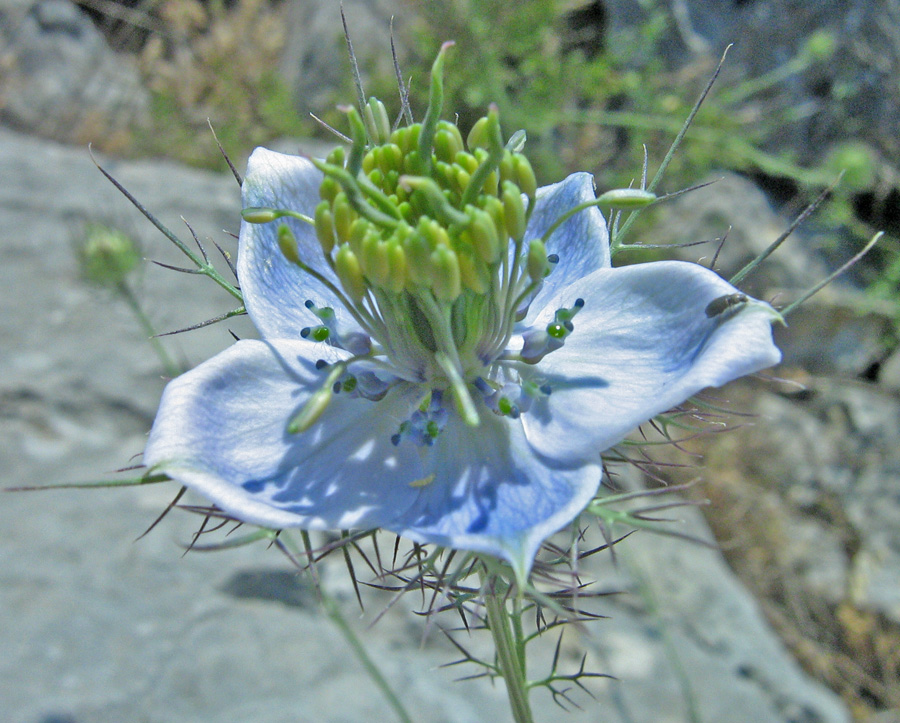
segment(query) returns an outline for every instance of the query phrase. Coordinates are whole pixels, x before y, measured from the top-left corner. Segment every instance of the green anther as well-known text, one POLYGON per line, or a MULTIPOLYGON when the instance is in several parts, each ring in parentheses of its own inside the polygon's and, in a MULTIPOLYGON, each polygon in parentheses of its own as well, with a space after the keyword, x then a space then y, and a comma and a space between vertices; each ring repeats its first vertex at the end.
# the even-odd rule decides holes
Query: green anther
POLYGON ((348 378, 343 381, 341 385, 341 390, 348 393, 353 391, 356 389, 358 382, 356 377, 352 376, 348 376, 348 378))
POLYGON ((428 436, 432 438, 436 438, 439 434, 441 430, 438 424, 433 420, 429 420, 425 426, 425 432, 428 436))
POLYGON ((335 271, 345 291, 355 303, 359 303, 365 295, 366 286, 359 259, 347 243, 339 248, 335 258, 335 271))
POLYGON ((255 224, 262 224, 270 222, 279 218, 283 217, 283 213, 271 208, 257 207, 247 207, 242 210, 241 215, 244 221, 255 224))
POLYGON ((471 175, 473 173, 477 170, 479 163, 478 159, 470 153, 463 151, 456 155, 456 156, 453 162, 471 175))
POLYGON ((341 146, 337 146, 326 156, 326 162, 332 165, 340 166, 344 166, 346 155, 344 148, 341 146))
POLYGON ((296 434, 308 430, 321 416, 330 402, 333 395, 333 385, 345 371, 346 365, 342 363, 334 365, 320 388, 310 396, 299 412, 290 422, 287 429, 289 434, 296 434))
POLYGON ((442 128, 439 128, 435 135, 434 142, 434 153, 437 159, 446 163, 451 162, 457 150, 454 146, 454 138, 450 133, 442 128))
POLYGON ((549 323, 546 330, 549 336, 556 339, 564 339, 569 333, 564 324, 555 322, 549 323))
MULTIPOLYGON (((323 180, 319 188, 319 194, 321 199, 331 202, 342 189, 335 179, 326 177, 323 180)), ((333 164, 340 167, 342 164, 333 164)))
POLYGON ((545 277, 548 267, 547 253, 544 243, 539 239, 533 239, 529 244, 527 260, 527 269, 529 276, 533 282, 537 283, 545 277))
POLYGON ((351 223, 350 234, 348 241, 350 247, 356 254, 360 253, 363 239, 371 228, 371 224, 366 219, 358 218, 351 223))
POLYGON ((484 130, 487 137, 488 147, 487 153, 479 149, 475 153, 475 157, 483 156, 478 167, 472 175, 471 181, 460 202, 463 207, 470 204, 474 204, 479 194, 484 190, 490 193, 496 193, 496 182, 490 188, 488 183, 490 174, 496 171, 504 156, 504 149, 499 119, 499 113, 496 105, 492 105, 487 116, 484 130))
POLYGON ((464 194, 471 182, 471 174, 463 168, 458 166, 452 166, 455 170, 455 178, 453 179, 460 195, 464 194))
POLYGON ((427 171, 422 161, 418 150, 407 152, 403 157, 402 172, 409 175, 421 175, 427 171))
POLYGON ((318 240, 326 258, 330 256, 335 244, 335 235, 332 210, 328 201, 321 201, 317 206, 315 212, 315 229, 318 240))
POLYGON ((365 125, 358 111, 353 107, 348 107, 346 110, 350 125, 352 144, 349 156, 346 163, 346 169, 352 177, 356 177, 360 173, 367 145, 367 134, 365 125))
POLYGON ((451 40, 443 44, 432 66, 429 100, 428 106, 422 125, 418 141, 418 149, 420 161, 426 174, 430 171, 433 142, 443 105, 443 68, 445 56, 448 49, 454 45, 451 40))
POLYGON ((446 229, 438 222, 431 218, 423 216, 418 225, 418 229, 423 235, 429 244, 432 251, 441 246, 450 247, 452 246, 450 237, 446 229))
POLYGON ((457 255, 460 271, 460 276, 462 285, 479 295, 487 293, 490 287, 490 272, 486 265, 479 260, 471 250, 463 248, 457 251, 457 255))
POLYGON ((421 231, 418 230, 404 242, 404 249, 408 263, 408 273, 410 281, 415 284, 430 286, 432 281, 431 264, 431 246, 421 231))
POLYGON ((448 302, 454 302, 461 292, 461 282, 459 262, 456 252, 448 246, 440 245, 431 253, 432 275, 432 288, 436 297, 441 301, 448 302))
POLYGON ((493 264, 500 258, 500 242, 493 219, 488 212, 470 206, 466 208, 470 219, 468 228, 473 248, 479 259, 486 264, 493 264))
POLYGON ((280 250, 287 260, 297 265, 302 265, 299 255, 297 240, 293 232, 286 223, 280 223, 277 229, 277 239, 280 250))
POLYGON ((537 181, 532 167, 526 156, 519 154, 513 155, 513 162, 515 174, 514 181, 521 191, 529 198, 530 204, 533 204, 537 189, 537 181))
POLYGON ((477 148, 487 148, 489 144, 487 128, 488 119, 486 116, 478 119, 473 125, 470 130, 466 140, 466 144, 468 149, 473 152, 477 148))
POLYGON ((363 155, 361 170, 367 175, 371 174, 378 166, 376 155, 377 148, 371 149, 363 155))
POLYGON ((369 137, 374 143, 383 144, 389 140, 391 133, 391 125, 384 104, 376 98, 372 96, 367 103, 364 110, 365 118, 365 124, 369 133, 369 137))
POLYGON ((399 241, 392 239, 387 243, 387 250, 389 269, 388 278, 385 286, 391 293, 400 293, 406 286, 408 279, 408 266, 406 254, 399 241))
POLYGON ((312 158, 312 163, 327 176, 338 181, 355 211, 360 215, 382 228, 392 229, 396 227, 399 219, 396 209, 382 192, 374 186, 362 175, 359 180, 346 169, 325 164, 312 158), (378 202, 380 209, 369 204, 367 199, 363 194, 363 189, 368 197, 378 202), (392 214, 384 213, 385 208, 392 214))
POLYGON ((312 337, 312 339, 318 342, 324 342, 329 338, 330 334, 330 330, 325 326, 321 325, 312 329, 310 336, 312 337))
POLYGON ((597 203, 610 208, 620 210, 633 210, 643 208, 650 205, 656 201, 657 197, 654 193, 640 189, 615 189, 604 193, 597 198, 597 203))
POLYGON ((504 217, 506 225, 506 230, 508 234, 512 239, 519 240, 523 238, 526 228, 526 216, 524 204, 518 187, 510 181, 507 181, 502 184, 502 200, 504 208, 504 217))
POLYGON ((500 199, 495 196, 489 196, 483 199, 482 206, 484 211, 489 215, 493 222, 499 239, 501 239, 500 247, 501 251, 506 245, 507 234, 505 218, 505 211, 503 203, 500 199))
POLYGON ((363 241, 360 259, 365 276, 377 287, 383 287, 387 284, 389 273, 389 262, 386 244, 376 235, 368 234, 363 241))
POLYGON ((500 397, 497 402, 498 410, 502 415, 507 416, 512 412, 513 406, 510 400, 506 397, 500 397))
MULTIPOLYGON (((333 226, 338 242, 343 243, 348 241, 350 237, 351 226, 356 217, 347 199, 345 194, 341 193, 335 199, 332 205, 331 211, 333 219, 333 226)), ((326 256, 330 254, 330 250, 326 252, 326 256)))

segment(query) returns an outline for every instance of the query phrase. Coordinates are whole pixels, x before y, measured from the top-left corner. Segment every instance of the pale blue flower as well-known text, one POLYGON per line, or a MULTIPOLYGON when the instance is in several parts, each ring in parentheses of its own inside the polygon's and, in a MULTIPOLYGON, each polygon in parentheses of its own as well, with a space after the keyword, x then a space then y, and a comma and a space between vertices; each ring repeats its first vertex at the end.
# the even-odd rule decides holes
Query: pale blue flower
MULTIPOLYGON (((439 242, 424 259, 433 276, 391 292, 388 271, 375 272, 375 250, 358 252, 365 271, 363 296, 350 290, 354 282, 310 224, 296 218, 241 225, 237 272, 247 310, 262 339, 243 340, 168 384, 146 449, 144 463, 199 492, 236 519, 271 528, 298 527, 311 530, 385 529, 415 541, 492 554, 511 562, 520 577, 526 575, 542 541, 574 520, 596 494, 601 477, 601 455, 639 425, 701 391, 778 363, 780 356, 771 338, 772 308, 744 296, 710 270, 694 264, 664 261, 612 269, 606 223, 595 206, 578 211, 546 235, 567 212, 595 197, 591 175, 581 173, 537 191, 523 238, 481 265, 491 273, 488 290, 479 295, 466 286, 465 273, 448 292, 438 275, 458 272, 439 242), (445 309, 447 328, 430 312, 445 309)), ((283 209, 314 218, 324 174, 309 160, 258 149, 252 154, 243 188, 244 208, 283 209)))

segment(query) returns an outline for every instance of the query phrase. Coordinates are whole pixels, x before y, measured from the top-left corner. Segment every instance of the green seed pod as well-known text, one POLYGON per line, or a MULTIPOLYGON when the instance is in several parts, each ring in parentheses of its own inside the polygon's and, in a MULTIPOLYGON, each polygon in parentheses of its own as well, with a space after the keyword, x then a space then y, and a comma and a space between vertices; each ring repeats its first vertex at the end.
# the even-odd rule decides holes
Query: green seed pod
POLYGON ((524 237, 526 226, 526 220, 525 209, 520 190, 514 183, 507 181, 503 183, 502 198, 507 233, 512 239, 519 240, 524 237))
POLYGON ((292 263, 297 265, 301 265, 296 237, 290 228, 286 223, 280 223, 277 229, 277 239, 280 250, 286 259, 292 263))
POLYGON ((533 239, 529 244, 527 259, 527 271, 532 281, 536 283, 541 281, 544 277, 549 267, 545 245, 540 239, 533 239))
POLYGON ((344 290, 355 303, 359 303, 365 295, 366 286, 359 260, 348 244, 343 244, 339 248, 335 258, 335 271, 344 290))
POLYGON ((453 302, 461 292, 461 283, 459 261, 456 253, 448 246, 441 245, 431 253, 432 275, 432 287, 435 295, 440 301, 453 302))
MULTIPOLYGON (((317 206, 315 211, 314 224, 317 237, 323 252, 326 257, 330 256, 335 244, 335 236, 332 211, 328 201, 321 201, 317 206)), ((281 225, 278 229, 280 233, 281 225)))

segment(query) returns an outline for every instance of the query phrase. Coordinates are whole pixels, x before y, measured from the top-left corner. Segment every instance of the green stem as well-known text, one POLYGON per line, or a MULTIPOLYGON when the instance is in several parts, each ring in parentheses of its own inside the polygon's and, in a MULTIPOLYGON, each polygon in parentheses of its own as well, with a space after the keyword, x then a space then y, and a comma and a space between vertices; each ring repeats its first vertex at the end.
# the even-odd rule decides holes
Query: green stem
POLYGON ((326 613, 344 637, 353 650, 354 654, 363 666, 369 676, 379 689, 402 723, 412 723, 412 720, 406 711, 401 702, 367 652, 359 639, 341 614, 337 604, 320 588, 323 607, 326 613))
POLYGON ((160 360, 167 375, 172 378, 179 376, 183 370, 170 356, 156 335, 155 329, 149 319, 143 311, 137 299, 124 279, 118 286, 118 291, 135 316, 142 330, 147 336, 150 343, 160 360))
POLYGON ((534 723, 528 697, 529 689, 526 673, 524 639, 521 633, 521 621, 519 612, 509 612, 506 605, 505 597, 495 591, 496 577, 492 576, 483 581, 484 596, 488 625, 495 644, 499 671, 505 682, 513 718, 516 723, 534 723))

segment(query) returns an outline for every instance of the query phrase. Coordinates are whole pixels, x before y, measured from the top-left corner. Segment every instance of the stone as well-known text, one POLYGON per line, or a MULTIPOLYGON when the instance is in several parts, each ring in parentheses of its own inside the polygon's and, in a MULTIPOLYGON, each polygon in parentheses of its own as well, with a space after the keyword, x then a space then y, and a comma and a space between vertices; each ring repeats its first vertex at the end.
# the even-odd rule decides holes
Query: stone
POLYGON ((61 141, 85 143, 102 135, 109 144, 116 133, 127 132, 146 124, 149 112, 149 95, 142 86, 134 58, 113 52, 86 14, 69 0, 3 0, 0 4, 0 67, 3 73, 3 83, 0 87, 0 121, 14 128, 61 141))

